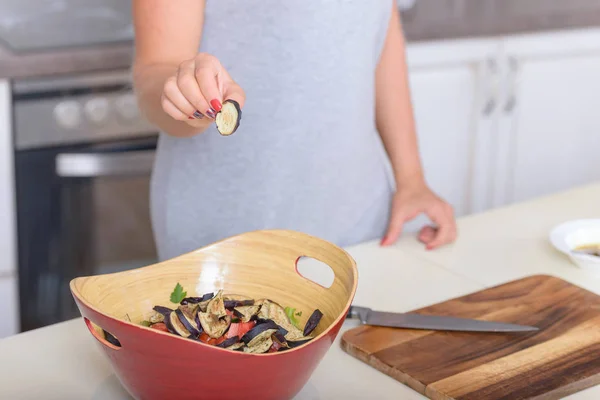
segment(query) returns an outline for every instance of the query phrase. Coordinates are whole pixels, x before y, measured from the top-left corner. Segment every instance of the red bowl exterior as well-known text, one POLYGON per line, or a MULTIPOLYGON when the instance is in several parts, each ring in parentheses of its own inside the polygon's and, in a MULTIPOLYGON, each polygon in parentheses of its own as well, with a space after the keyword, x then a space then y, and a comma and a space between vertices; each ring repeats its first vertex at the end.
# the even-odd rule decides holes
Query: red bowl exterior
POLYGON ((102 342, 101 346, 122 384, 133 397, 140 400, 189 399, 203 399, 234 400, 245 399, 280 400, 293 398, 307 382, 317 366, 334 341, 344 321, 342 317, 321 335, 302 347, 283 352, 263 355, 254 355, 225 350, 138 326, 106 316, 89 307, 75 297, 76 302, 83 317, 98 324, 118 338, 122 347, 118 349, 110 348, 102 342))

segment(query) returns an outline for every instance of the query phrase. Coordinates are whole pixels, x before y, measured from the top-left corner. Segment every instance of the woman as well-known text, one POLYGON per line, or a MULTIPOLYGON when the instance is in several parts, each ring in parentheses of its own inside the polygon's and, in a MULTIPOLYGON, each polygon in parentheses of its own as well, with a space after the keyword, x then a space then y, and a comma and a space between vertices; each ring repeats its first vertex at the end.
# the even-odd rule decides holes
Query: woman
POLYGON ((436 224, 422 229, 418 237, 430 250, 455 240, 456 230, 451 207, 427 188, 420 163, 406 73, 403 37, 395 0, 314 0, 256 0, 134 0, 136 47, 134 83, 142 111, 161 131, 153 176, 151 198, 153 223, 160 259, 169 258, 240 232, 269 228, 286 228, 305 232, 345 246, 379 237, 384 246, 396 242, 405 222, 424 212, 436 224), (238 101, 244 112, 239 131, 228 137, 220 136, 214 125, 215 115, 227 99, 238 101), (388 173, 388 159, 394 173, 388 173))

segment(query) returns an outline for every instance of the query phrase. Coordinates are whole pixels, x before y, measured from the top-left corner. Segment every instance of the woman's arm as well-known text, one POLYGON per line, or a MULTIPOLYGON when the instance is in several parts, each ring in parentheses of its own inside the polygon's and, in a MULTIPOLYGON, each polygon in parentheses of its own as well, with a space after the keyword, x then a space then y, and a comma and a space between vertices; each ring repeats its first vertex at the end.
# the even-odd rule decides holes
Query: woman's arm
POLYGON ((214 120, 214 113, 220 110, 222 101, 231 98, 243 105, 244 93, 221 66, 217 59, 207 54, 197 54, 202 34, 205 4, 204 0, 133 0, 133 17, 135 29, 135 42, 136 52, 133 67, 133 81, 141 110, 148 120, 170 135, 182 137, 190 136, 204 131, 214 120))
POLYGON ((395 242, 400 234, 404 223, 424 211, 438 227, 425 227, 418 237, 430 248, 434 248, 454 240, 457 233, 451 206, 435 195, 426 185, 420 161, 416 131, 407 73, 407 66, 405 56, 405 45, 399 13, 395 1, 393 1, 393 10, 384 47, 376 73, 376 117, 377 127, 391 162, 397 186, 397 193, 394 199, 388 231, 381 243, 385 245, 395 242))
POLYGON ((376 114, 377 126, 392 164, 398 188, 408 182, 415 183, 420 183, 424 182, 422 167, 419 155, 414 117, 407 75, 407 67, 405 57, 405 43, 398 11, 395 7, 397 1, 394 1, 394 8, 388 30, 387 36, 376 74, 376 114))

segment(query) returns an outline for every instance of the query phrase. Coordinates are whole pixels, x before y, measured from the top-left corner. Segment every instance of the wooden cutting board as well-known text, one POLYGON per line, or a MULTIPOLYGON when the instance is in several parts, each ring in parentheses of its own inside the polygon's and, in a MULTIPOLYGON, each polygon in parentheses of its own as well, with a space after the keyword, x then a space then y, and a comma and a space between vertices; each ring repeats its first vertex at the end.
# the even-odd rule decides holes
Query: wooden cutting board
POLYGON ((478 400, 511 399, 557 399, 600 383, 600 296, 557 278, 543 275, 536 275, 428 307, 417 311, 423 314, 445 315, 537 326, 541 331, 515 334, 438 332, 363 326, 347 331, 342 338, 342 347, 348 353, 432 399, 469 399, 478 400))

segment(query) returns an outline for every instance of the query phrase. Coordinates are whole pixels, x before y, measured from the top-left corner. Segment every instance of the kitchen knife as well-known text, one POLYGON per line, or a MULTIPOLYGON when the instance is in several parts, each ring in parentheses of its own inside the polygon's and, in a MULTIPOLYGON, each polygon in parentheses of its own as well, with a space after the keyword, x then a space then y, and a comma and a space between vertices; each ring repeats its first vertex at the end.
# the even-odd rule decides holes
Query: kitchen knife
POLYGON ((540 329, 535 327, 487 321, 444 316, 423 315, 412 313, 398 313, 374 311, 368 308, 356 306, 351 306, 347 318, 358 319, 363 324, 368 325, 399 328, 431 330, 475 332, 528 332, 537 331, 540 329))

